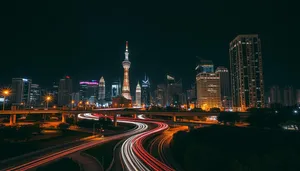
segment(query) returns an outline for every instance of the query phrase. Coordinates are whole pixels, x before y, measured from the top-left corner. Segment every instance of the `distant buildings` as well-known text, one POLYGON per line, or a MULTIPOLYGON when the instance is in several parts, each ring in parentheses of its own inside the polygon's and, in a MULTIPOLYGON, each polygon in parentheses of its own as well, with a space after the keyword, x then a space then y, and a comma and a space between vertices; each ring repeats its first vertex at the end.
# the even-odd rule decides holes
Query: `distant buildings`
POLYGON ((229 48, 230 61, 231 79, 233 107, 239 111, 246 111, 247 108, 262 108, 265 106, 264 101, 264 88, 263 69, 262 62, 261 43, 258 35, 238 35, 235 39, 230 42, 230 50, 229 48))
POLYGON ((297 89, 296 92, 296 101, 298 106, 300 106, 300 89, 297 89))
POLYGON ((67 105, 71 104, 71 100, 72 100, 71 96, 72 92, 73 89, 71 88, 73 87, 72 84, 72 79, 68 76, 64 77, 66 78, 60 79, 58 90, 58 105, 61 106, 67 105))
POLYGON ((128 41, 126 41, 126 45, 125 58, 123 62, 122 63, 124 70, 124 77, 122 91, 122 96, 123 96, 127 99, 131 100, 130 90, 129 75, 129 71, 131 63, 129 60, 128 55, 129 57, 128 46, 128 41))
POLYGON ((103 104, 105 99, 105 81, 103 77, 102 76, 99 82, 99 92, 98 99, 101 104, 103 104))
POLYGON ((11 97, 13 105, 24 105, 26 106, 30 104, 30 90, 32 81, 31 79, 21 78, 12 78, 12 95, 11 97))
POLYGON ((137 107, 141 107, 141 85, 140 87, 139 82, 136 87, 136 93, 135 97, 136 105, 137 107))
POLYGON ((284 93, 283 104, 285 106, 294 106, 296 104, 295 99, 295 94, 294 90, 292 86, 287 86, 286 88, 285 86, 283 93, 284 93))
POLYGON ((146 79, 142 80, 141 89, 141 103, 146 106, 146 107, 151 105, 151 99, 150 84, 149 79, 145 74, 145 78, 146 79))
POLYGON ((272 86, 270 89, 269 95, 270 97, 269 101, 270 105, 275 104, 282 104, 281 96, 281 92, 279 86, 272 86))

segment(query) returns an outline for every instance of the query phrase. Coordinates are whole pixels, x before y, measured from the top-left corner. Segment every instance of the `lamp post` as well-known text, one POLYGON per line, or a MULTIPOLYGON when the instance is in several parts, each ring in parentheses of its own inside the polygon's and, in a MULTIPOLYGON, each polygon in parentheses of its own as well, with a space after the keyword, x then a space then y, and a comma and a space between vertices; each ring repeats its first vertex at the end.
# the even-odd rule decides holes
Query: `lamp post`
POLYGON ((46 109, 48 109, 48 104, 51 99, 51 96, 47 96, 46 99, 46 109))
POLYGON ((3 112, 5 109, 5 101, 6 97, 10 95, 10 91, 8 90, 4 90, 2 91, 3 99, 3 112))

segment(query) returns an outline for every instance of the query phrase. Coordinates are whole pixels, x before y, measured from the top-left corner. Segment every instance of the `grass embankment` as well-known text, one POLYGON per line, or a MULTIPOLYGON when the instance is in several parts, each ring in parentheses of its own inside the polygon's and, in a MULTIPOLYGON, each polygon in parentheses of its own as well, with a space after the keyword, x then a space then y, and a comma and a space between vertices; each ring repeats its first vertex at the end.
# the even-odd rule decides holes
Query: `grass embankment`
POLYGON ((65 143, 69 142, 85 137, 90 136, 91 134, 83 132, 78 132, 69 130, 65 130, 64 133, 58 130, 54 133, 55 132, 49 133, 45 133, 41 135, 37 135, 33 137, 28 141, 18 141, 14 142, 10 141, 0 141, 0 160, 2 160, 13 157, 21 155, 28 153, 45 148, 65 143))
POLYGON ((76 162, 69 158, 64 158, 59 160, 44 166, 37 168, 36 171, 80 171, 80 165, 76 162))

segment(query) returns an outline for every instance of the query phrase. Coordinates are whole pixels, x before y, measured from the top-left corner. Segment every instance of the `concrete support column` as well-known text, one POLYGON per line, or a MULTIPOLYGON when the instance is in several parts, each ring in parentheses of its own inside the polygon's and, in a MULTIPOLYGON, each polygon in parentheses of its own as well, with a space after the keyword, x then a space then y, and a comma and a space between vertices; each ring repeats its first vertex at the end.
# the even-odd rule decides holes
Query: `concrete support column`
POLYGON ((74 114, 74 123, 75 125, 78 121, 78 114, 74 114))
POLYGON ((66 117, 64 113, 62 113, 62 123, 65 123, 66 122, 66 118, 64 117, 66 117))
POLYGON ((42 117, 45 122, 46 119, 46 114, 42 114, 42 117))
POLYGON ((16 114, 13 114, 13 124, 16 124, 16 114))
POLYGON ((114 127, 117 127, 117 114, 114 114, 114 120, 113 118, 114 122, 114 127))
POLYGON ((13 115, 10 115, 10 125, 13 125, 15 123, 13 122, 14 120, 13 121, 14 117, 13 115))
POLYGON ((137 118, 137 114, 133 114, 133 119, 136 119, 137 118))
POLYGON ((176 115, 173 115, 173 122, 176 122, 177 120, 176 115))

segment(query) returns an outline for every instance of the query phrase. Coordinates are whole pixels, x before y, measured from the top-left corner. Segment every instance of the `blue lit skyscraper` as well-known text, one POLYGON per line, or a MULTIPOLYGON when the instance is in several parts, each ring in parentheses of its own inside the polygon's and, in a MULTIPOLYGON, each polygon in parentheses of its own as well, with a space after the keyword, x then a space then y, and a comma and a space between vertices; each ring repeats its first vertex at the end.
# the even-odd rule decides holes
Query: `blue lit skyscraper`
POLYGON ((142 104, 146 105, 144 106, 149 106, 151 104, 151 100, 150 87, 149 77, 147 77, 146 74, 144 80, 142 80, 141 89, 142 91, 141 96, 141 100, 142 104))

